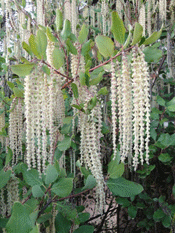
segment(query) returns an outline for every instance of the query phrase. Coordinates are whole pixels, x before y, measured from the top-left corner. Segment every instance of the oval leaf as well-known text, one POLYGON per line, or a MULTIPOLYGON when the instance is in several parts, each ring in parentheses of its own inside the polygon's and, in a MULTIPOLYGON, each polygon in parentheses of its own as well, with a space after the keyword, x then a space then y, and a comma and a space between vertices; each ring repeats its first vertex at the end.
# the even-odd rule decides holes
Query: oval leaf
POLYGON ((47 185, 55 181, 58 177, 58 173, 55 167, 53 167, 55 166, 50 164, 47 166, 46 175, 45 182, 47 185))
POLYGON ((79 96, 78 91, 77 85, 74 83, 72 83, 71 86, 75 99, 78 99, 79 96))
POLYGON ((85 41, 88 35, 89 30, 88 29, 85 24, 83 24, 81 29, 79 33, 78 40, 80 44, 83 44, 85 41))
POLYGON ((71 192, 73 188, 73 179, 71 178, 60 178, 59 181, 52 186, 52 191, 57 195, 60 197, 64 197, 68 196, 71 192))
POLYGON ((56 21, 55 22, 56 26, 56 30, 59 31, 62 29, 63 21, 63 16, 61 11, 59 11, 61 10, 57 8, 56 11, 56 21))
POLYGON ((64 62, 64 58, 62 53, 59 49, 59 48, 56 47, 53 52, 52 55, 53 61, 53 65, 55 69, 59 69, 62 65, 63 67, 64 62))
POLYGON ((25 76, 30 74, 32 70, 35 66, 35 64, 20 64, 18 65, 12 65, 11 68, 12 72, 18 75, 19 76, 25 76))
POLYGON ((96 180, 92 175, 88 175, 88 177, 87 177, 85 185, 82 189, 82 190, 91 189, 95 187, 96 185, 96 180))
POLYGON ((148 45, 155 42, 155 41, 159 39, 162 33, 162 31, 163 27, 157 32, 153 32, 153 33, 150 37, 145 40, 143 44, 146 45, 148 45))
POLYGON ((23 173, 23 175, 25 182, 31 186, 37 185, 41 186, 43 184, 40 178, 39 179, 39 174, 37 170, 33 169, 32 169, 28 171, 25 170, 23 173))
POLYGON ((85 225, 81 226, 72 233, 93 233, 94 231, 94 227, 90 225, 85 225))
POLYGON ((119 164, 118 165, 118 161, 116 160, 112 160, 108 165, 108 173, 110 177, 110 178, 115 179, 116 179, 122 176, 124 172, 124 165, 123 163, 119 164))
POLYGON ((133 37, 132 45, 134 45, 138 43, 142 37, 143 29, 143 28, 140 24, 136 22, 135 25, 133 37))
POLYGON ((112 40, 109 37, 100 35, 96 37, 95 40, 96 43, 100 53, 106 58, 109 57, 111 57, 114 51, 114 44, 112 40))
POLYGON ((6 172, 5 172, 2 170, 1 169, 0 176, 0 189, 4 187, 7 183, 9 180, 11 175, 11 171, 9 170, 6 172))
POLYGON ((36 185, 32 187, 32 193, 35 198, 38 198, 44 196, 44 193, 39 185, 36 185))
POLYGON ((15 202, 13 206, 12 213, 12 214, 6 226, 6 229, 8 233, 20 233, 18 232, 28 233, 32 230, 33 226, 32 222, 29 215, 29 212, 25 206, 24 206, 19 202, 15 202))
POLYGON ((43 59, 46 59, 46 52, 47 42, 47 38, 45 34, 42 30, 38 30, 37 33, 35 41, 36 41, 37 47, 38 52, 39 52, 43 59))
POLYGON ((123 197, 131 197, 135 195, 137 195, 143 191, 143 187, 141 185, 134 182, 130 181, 127 180, 122 177, 121 177, 117 179, 110 179, 107 181, 107 185, 110 190, 113 194, 113 195, 123 197))
POLYGON ((124 44, 125 40, 125 33, 126 29, 125 29, 123 21, 121 20, 117 12, 113 11, 112 14, 112 23, 111 30, 114 36, 114 39, 120 43, 120 44, 124 44))
POLYGON ((64 140, 59 143, 57 148, 61 151, 64 151, 68 149, 69 147, 70 149, 71 143, 71 138, 69 137, 64 138, 66 139, 62 139, 64 140))

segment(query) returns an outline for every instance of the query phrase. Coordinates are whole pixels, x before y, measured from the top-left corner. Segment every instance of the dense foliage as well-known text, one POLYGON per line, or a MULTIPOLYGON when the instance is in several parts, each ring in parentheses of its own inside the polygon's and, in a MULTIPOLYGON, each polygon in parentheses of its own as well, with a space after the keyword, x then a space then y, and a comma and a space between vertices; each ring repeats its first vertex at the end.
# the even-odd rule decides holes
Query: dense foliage
POLYGON ((175 27, 174 18, 175 2, 166 0, 152 1, 82 1, 73 0, 61 1, 36 0, 30 1, 22 0, 1 0, 1 13, 0 20, 1 26, 0 37, 2 38, 0 64, 0 232, 14 233, 65 232, 81 233, 102 232, 175 232, 175 156, 175 127, 174 123, 175 111, 174 82, 175 70, 174 39, 175 27))

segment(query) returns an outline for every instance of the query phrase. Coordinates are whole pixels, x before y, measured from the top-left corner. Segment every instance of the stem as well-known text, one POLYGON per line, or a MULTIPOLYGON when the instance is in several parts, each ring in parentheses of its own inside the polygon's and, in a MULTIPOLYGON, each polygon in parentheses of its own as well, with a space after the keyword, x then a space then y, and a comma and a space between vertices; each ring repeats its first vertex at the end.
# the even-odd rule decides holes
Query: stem
MULTIPOLYGON (((96 69, 107 64, 107 63, 112 62, 110 61, 121 55, 123 53, 121 52, 115 55, 115 56, 104 62, 90 69, 89 72, 91 72, 96 69)), ((126 52, 132 49, 134 46, 132 46, 127 49, 124 51, 126 52)))
POLYGON ((53 202, 62 201, 66 199, 73 198, 81 195, 93 189, 87 189, 89 190, 85 190, 81 192, 76 194, 70 195, 66 197, 58 199, 53 198, 53 199, 48 201, 47 203, 41 210, 38 214, 38 217, 42 214, 47 207, 53 202))
POLYGON ((73 81, 71 77, 70 79, 70 77, 65 75, 58 71, 46 62, 45 61, 41 61, 50 68, 54 70, 54 72, 68 79, 73 81))
POLYGON ((61 39, 59 37, 55 32, 54 35, 58 40, 62 49, 63 49, 65 55, 67 67, 67 77, 69 74, 69 63, 67 54, 63 44, 62 43, 61 39))

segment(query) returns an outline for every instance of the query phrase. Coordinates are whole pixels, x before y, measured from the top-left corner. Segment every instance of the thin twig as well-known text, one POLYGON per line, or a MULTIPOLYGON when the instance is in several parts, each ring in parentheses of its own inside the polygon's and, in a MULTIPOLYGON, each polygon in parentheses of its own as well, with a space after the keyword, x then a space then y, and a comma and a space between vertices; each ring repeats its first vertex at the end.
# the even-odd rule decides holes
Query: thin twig
MULTIPOLYGON (((107 63, 112 62, 110 61, 121 55, 123 53, 121 52, 115 55, 115 56, 104 62, 90 69, 89 72, 91 72, 96 69, 107 64, 107 63)), ((125 49, 125 53, 126 52, 132 49, 134 46, 132 46, 127 49, 125 49)))

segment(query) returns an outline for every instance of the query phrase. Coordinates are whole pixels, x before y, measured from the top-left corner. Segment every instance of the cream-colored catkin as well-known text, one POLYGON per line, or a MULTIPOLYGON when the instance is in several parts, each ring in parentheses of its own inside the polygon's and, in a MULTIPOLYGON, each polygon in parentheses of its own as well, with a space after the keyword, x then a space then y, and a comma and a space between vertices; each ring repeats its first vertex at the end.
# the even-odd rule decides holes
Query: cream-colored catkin
MULTIPOLYGON (((100 156, 98 144, 97 140, 99 140, 98 137, 98 133, 97 126, 94 120, 96 116, 97 112, 95 108, 94 108, 89 115, 84 114, 84 118, 81 118, 82 122, 81 127, 81 143, 80 148, 81 158, 81 162, 85 164, 85 167, 87 167, 91 170, 92 174, 96 180, 97 184, 96 189, 96 205, 98 209, 99 212, 102 213, 104 208, 105 199, 104 186, 104 180, 102 172, 102 165, 100 160, 100 156)), ((86 100, 84 108, 86 110, 88 102, 91 98, 91 97, 90 93, 94 94, 95 94, 97 90, 95 86, 91 86, 90 91, 91 92, 86 94, 86 100)))
POLYGON ((106 35, 107 32, 106 27, 106 23, 107 11, 107 7, 108 7, 105 0, 103 0, 102 3, 101 11, 103 24, 103 35, 106 35))
POLYGON ((112 120, 112 134, 113 148, 114 160, 116 156, 116 123, 117 119, 116 112, 116 102, 117 98, 116 91, 117 83, 116 79, 115 70, 114 62, 112 60, 111 63, 111 104, 112 120))
POLYGON ((44 26, 45 26, 45 7, 44 0, 37 0, 37 24, 44 26))
POLYGON ((142 165, 144 160, 143 158, 143 154, 144 148, 146 151, 146 157, 145 159, 148 164, 149 162, 149 146, 148 146, 150 135, 149 131, 150 125, 150 114, 149 81, 149 76, 147 64, 144 59, 144 55, 140 48, 133 48, 132 67, 132 72, 133 70, 132 76, 133 76, 132 80, 133 90, 133 123, 134 145, 134 152, 133 165, 135 170, 136 170, 139 162, 139 156, 142 165), (146 129, 146 138, 144 143, 145 132, 144 134, 144 132, 146 129), (146 120, 146 124, 145 126, 145 122, 146 120))
POLYGON ((76 26, 78 22, 78 13, 77 9, 78 11, 77 6, 77 0, 72 0, 71 7, 71 15, 72 13, 71 17, 72 31, 72 33, 76 35, 77 33, 76 26))
POLYGON ((138 49, 138 50, 140 54, 141 67, 142 73, 142 78, 143 96, 143 106, 145 106, 144 111, 146 119, 146 125, 145 127, 146 131, 145 146, 146 154, 145 159, 148 165, 149 163, 149 149, 150 131, 150 96, 150 78, 149 73, 148 66, 145 60, 145 56, 141 49, 138 49))
POLYGON ((70 0, 66 0, 64 3, 64 19, 69 19, 67 20, 71 21, 71 5, 70 0))
POLYGON ((148 0, 147 11, 147 31, 149 36, 150 36, 152 32, 151 27, 151 0, 148 0))
POLYGON ((25 109, 26 127, 26 160, 28 167, 28 169, 31 169, 31 165, 32 147, 32 131, 31 118, 31 114, 32 108, 31 101, 30 97, 32 96, 31 93, 31 85, 32 85, 30 76, 29 75, 25 77, 24 82, 24 97, 25 109))
POLYGON ((145 36, 145 23, 146 25, 145 18, 145 6, 146 5, 142 4, 139 12, 139 23, 143 28, 143 36, 145 36))
POLYGON ((0 213, 4 219, 6 216, 7 210, 7 206, 5 202, 5 193, 4 195, 5 188, 1 188, 0 193, 0 213))
POLYGON ((121 155, 121 161, 124 162, 125 158, 128 157, 128 162, 130 166, 131 158, 132 150, 131 152, 132 144, 132 91, 130 74, 129 70, 128 61, 125 53, 123 51, 122 56, 122 126, 123 124, 122 131, 122 143, 120 151, 121 155))
POLYGON ((23 112, 22 107, 21 100, 19 97, 18 99, 14 98, 11 104, 10 110, 9 123, 9 135, 10 147, 13 153, 12 164, 13 165, 17 164, 18 160, 22 158, 22 142, 23 124, 23 112))
MULTIPOLYGON (((5 112, 3 111, 0 115, 0 133, 2 131, 5 126, 5 112)), ((4 136, 0 136, 0 140, 2 148, 4 146, 5 140, 4 136)), ((4 107, 2 102, 0 102, 0 108, 2 111, 4 107)))
POLYGON ((11 210, 14 203, 14 202, 19 200, 19 192, 18 185, 19 183, 18 178, 14 177, 11 177, 7 184, 7 215, 11 215, 11 210))
POLYGON ((122 20, 123 14, 122 12, 123 8, 122 1, 120 0, 116 0, 116 10, 119 15, 119 16, 122 20))
POLYGON ((122 151, 122 147, 123 135, 123 116, 122 112, 123 112, 122 102, 123 104, 122 99, 122 76, 120 72, 121 69, 118 62, 117 63, 117 69, 116 67, 117 73, 117 105, 118 111, 119 127, 119 137, 120 151, 122 151))
POLYGON ((164 20, 165 22, 166 20, 166 16, 167 6, 167 2, 166 1, 168 0, 159 0, 159 17, 163 23, 164 20))

